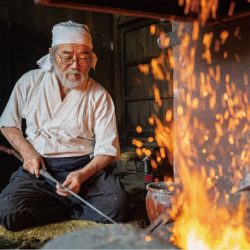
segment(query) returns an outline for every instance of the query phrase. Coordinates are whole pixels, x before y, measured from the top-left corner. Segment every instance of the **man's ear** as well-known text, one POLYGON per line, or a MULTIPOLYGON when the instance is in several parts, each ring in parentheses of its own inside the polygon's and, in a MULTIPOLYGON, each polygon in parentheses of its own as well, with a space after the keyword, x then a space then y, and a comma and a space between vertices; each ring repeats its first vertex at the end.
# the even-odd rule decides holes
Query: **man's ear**
POLYGON ((48 50, 50 54, 52 50, 52 49, 51 46, 48 50))

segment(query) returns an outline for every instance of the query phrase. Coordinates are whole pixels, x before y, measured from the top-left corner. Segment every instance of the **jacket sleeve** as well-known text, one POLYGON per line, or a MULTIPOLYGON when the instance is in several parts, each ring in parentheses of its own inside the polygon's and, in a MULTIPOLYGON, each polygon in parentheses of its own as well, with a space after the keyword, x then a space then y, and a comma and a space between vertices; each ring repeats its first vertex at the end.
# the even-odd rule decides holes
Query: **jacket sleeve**
POLYGON ((113 102, 109 94, 105 92, 96 104, 94 119, 95 146, 94 151, 94 155, 100 154, 113 156, 119 158, 120 156, 120 151, 118 135, 116 122, 115 109, 113 102))

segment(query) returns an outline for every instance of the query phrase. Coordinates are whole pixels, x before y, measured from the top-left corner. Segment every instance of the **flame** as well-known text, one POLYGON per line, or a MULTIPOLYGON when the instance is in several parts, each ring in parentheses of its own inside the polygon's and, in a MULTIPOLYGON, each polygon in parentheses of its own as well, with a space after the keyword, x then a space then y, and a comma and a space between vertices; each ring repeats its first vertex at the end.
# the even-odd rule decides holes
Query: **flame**
MULTIPOLYGON (((250 249, 250 232, 246 225, 245 214, 246 209, 244 195, 239 201, 237 206, 232 206, 232 198, 244 176, 244 171, 249 170, 250 160, 250 146, 246 139, 249 134, 250 108, 248 92, 238 89, 233 77, 230 72, 225 72, 222 66, 213 61, 212 55, 219 53, 226 59, 233 56, 223 49, 229 37, 240 39, 240 28, 237 26, 232 37, 226 29, 217 35, 211 32, 204 33, 203 37, 199 39, 201 31, 200 22, 194 21, 192 32, 183 34, 184 24, 178 26, 178 37, 183 41, 178 49, 178 59, 172 49, 167 49, 165 56, 152 59, 150 68, 156 80, 170 80, 171 70, 175 69, 178 79, 174 79, 175 104, 174 110, 166 109, 164 118, 159 118, 153 115, 149 118, 149 124, 155 127, 155 139, 160 149, 156 159, 151 160, 152 167, 157 168, 161 159, 168 157, 172 163, 171 155, 175 154, 174 165, 176 169, 175 183, 180 184, 182 188, 177 191, 178 196, 174 198, 172 209, 167 212, 176 220, 172 229, 171 241, 180 248, 189 249, 250 249), (203 50, 201 57, 207 66, 198 71, 195 61, 198 57, 196 49, 200 40, 203 50), (220 180, 225 180, 230 188, 226 189, 220 186, 220 180), (210 117, 211 123, 204 122, 202 111, 210 117), (220 162, 219 156, 229 160, 226 167, 220 162), (178 120, 173 126, 173 119, 178 120)), ((179 0, 179 4, 184 6, 186 13, 201 9, 200 17, 201 25, 210 15, 215 17, 218 1, 205 1, 179 0)), ((153 84, 154 99, 158 107, 163 107, 161 92, 157 85, 153 84)), ((151 151, 145 148, 140 140, 133 140, 133 144, 137 146, 137 153, 150 155, 151 151)), ((242 77, 242 84, 247 91, 249 87, 249 77, 246 72, 242 77)), ((235 5, 230 3, 229 15, 233 14, 235 5)), ((140 65, 141 72, 148 74, 149 68, 145 69, 140 65)), ((234 54, 236 64, 240 61, 239 54, 234 54)), ((147 142, 154 142, 153 138, 149 137, 147 142)))
POLYGON ((228 205, 226 198, 223 203, 223 206, 219 206, 212 202, 208 195, 207 191, 208 185, 205 178, 201 178, 201 175, 189 172, 189 180, 185 179, 182 179, 185 189, 182 199, 184 200, 181 210, 181 214, 177 217, 173 231, 174 236, 172 241, 181 248, 193 250, 194 249, 249 249, 250 245, 246 237, 246 229, 241 225, 244 225, 244 202, 240 203, 237 213, 235 214, 230 213, 226 206, 228 205))
MULTIPOLYGON (((221 54, 223 61, 230 58, 236 64, 240 62, 240 57, 237 53, 233 54, 223 49, 229 38, 241 40, 240 27, 236 26, 232 36, 228 30, 222 30, 219 34, 211 32, 202 33, 202 27, 209 18, 215 18, 219 0, 179 0, 179 5, 184 7, 185 14, 194 12, 198 13, 198 20, 193 22, 191 31, 185 32, 185 24, 179 24, 177 34, 181 41, 181 44, 176 55, 173 48, 168 48, 165 55, 161 54, 158 58, 151 59, 151 65, 139 65, 139 70, 146 75, 151 72, 155 79, 170 82, 172 78, 172 69, 178 77, 174 78, 173 83, 175 97, 174 110, 168 109, 164 112, 165 116, 160 118, 155 115, 151 115, 148 120, 149 124, 155 127, 155 138, 149 137, 147 141, 151 143, 156 141, 160 149, 156 158, 149 161, 154 169, 158 168, 158 163, 167 156, 176 170, 175 183, 181 185, 180 189, 176 189, 176 196, 173 200, 173 206, 168 212, 171 217, 175 219, 170 240, 180 248, 205 250, 220 249, 250 249, 250 231, 246 224, 246 203, 244 195, 239 199, 237 205, 231 202, 244 176, 244 171, 249 172, 250 160, 250 146, 248 141, 250 128, 249 124, 250 119, 249 86, 249 77, 247 72, 243 74, 240 84, 243 89, 238 89, 233 74, 215 61, 217 56, 221 54), (204 65, 197 69, 196 59, 202 58, 204 65), (197 50, 198 42, 202 51, 199 56, 197 50), (221 181, 227 184, 227 188, 221 186, 221 181), (203 117, 209 115, 209 122, 203 117), (225 159, 225 164, 220 158, 225 159), (176 159, 172 159, 174 153, 176 159), (173 120, 177 121, 173 125, 173 120)), ((153 87, 154 98, 158 109, 165 107, 161 94, 161 89, 154 82, 153 87)), ((151 151, 144 146, 142 141, 135 139, 131 142, 137 147, 136 151, 138 155, 151 155, 151 151)), ((233 15, 236 1, 231 1, 228 11, 229 16, 233 15)), ((167 47, 169 40, 165 33, 161 33, 162 43, 167 47)), ((155 26, 150 26, 150 33, 155 36, 155 26)), ((139 133, 143 132, 139 125, 135 128, 139 133)))
MULTIPOLYGON (((172 240, 174 244, 185 249, 250 249, 249 230, 245 224, 245 202, 243 197, 236 208, 232 208, 232 196, 243 177, 242 169, 249 167, 249 144, 243 137, 249 133, 249 126, 247 120, 247 113, 250 107, 248 97, 237 87, 230 74, 226 72, 221 75, 221 65, 210 66, 212 59, 210 53, 212 44, 218 47, 218 43, 212 43, 213 39, 220 42, 220 47, 224 45, 229 36, 229 32, 224 30, 219 35, 219 39, 215 37, 213 33, 205 33, 202 40, 205 50, 201 58, 206 60, 208 67, 208 72, 202 71, 198 74, 191 69, 195 68, 195 59, 189 51, 196 48, 195 41, 183 41, 179 56, 182 60, 180 69, 177 64, 175 70, 181 75, 175 85, 178 95, 175 110, 175 117, 178 121, 175 126, 174 142, 169 148, 175 152, 175 164, 182 189, 173 208, 169 213, 175 217, 172 240), (213 124, 205 124, 201 114, 196 112, 197 109, 206 111, 214 122, 213 124), (231 164, 226 169, 219 164, 218 156, 231 158, 231 164), (220 178, 227 178, 231 186, 229 192, 220 187, 219 182, 220 178), (225 90, 221 96, 215 90, 223 81, 225 90), (199 88, 188 87, 192 79, 197 79, 199 88), (235 153, 240 146, 242 149, 240 155, 235 153), (214 112, 215 108, 218 111, 220 106, 220 112, 214 112), (226 144, 230 150, 224 149, 226 144), (202 166, 196 166, 197 161, 202 166), (188 74, 183 73, 188 70, 188 74)), ((161 146, 169 147, 168 139, 172 137, 164 132, 168 129, 157 122, 156 138, 160 138, 161 146)), ((248 87, 248 75, 244 73, 243 81, 248 87)), ((194 25, 193 29, 198 30, 194 25)))

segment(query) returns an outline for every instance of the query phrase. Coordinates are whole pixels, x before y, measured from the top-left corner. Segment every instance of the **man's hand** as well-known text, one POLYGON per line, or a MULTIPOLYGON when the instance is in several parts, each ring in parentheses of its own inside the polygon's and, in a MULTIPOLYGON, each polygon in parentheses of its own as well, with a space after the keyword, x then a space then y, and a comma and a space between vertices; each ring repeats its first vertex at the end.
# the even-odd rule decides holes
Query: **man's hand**
POLYGON ((34 153, 30 155, 28 159, 24 159, 23 168, 32 174, 33 174, 38 178, 40 174, 39 173, 41 168, 42 168, 46 169, 45 165, 41 156, 35 153, 34 153))
MULTIPOLYGON (((107 166, 111 164, 116 158, 112 156, 104 155, 96 155, 88 164, 81 169, 70 173, 67 177, 62 186, 68 188, 72 191, 76 193, 78 193, 80 190, 82 183, 84 182, 99 171, 103 169, 107 166)), ((69 196, 70 194, 66 191, 59 185, 57 185, 57 193, 60 195, 65 196, 69 196)))
MULTIPOLYGON (((67 187, 68 188, 72 191, 76 193, 78 193, 80 189, 81 185, 83 181, 82 179, 82 175, 80 171, 79 170, 77 171, 71 172, 67 177, 63 184, 62 185, 63 187, 67 187)), ((67 196, 72 195, 67 192, 59 185, 57 185, 57 191, 56 191, 59 195, 63 196, 67 196)))
POLYGON ((39 154, 29 142, 29 141, 25 139, 23 135, 21 130, 19 128, 11 127, 4 127, 0 129, 2 133, 5 137, 10 143, 16 151, 20 154, 22 159, 23 159, 23 167, 29 172, 37 177, 39 177, 39 172, 42 167, 46 169, 45 165, 42 158, 39 154))

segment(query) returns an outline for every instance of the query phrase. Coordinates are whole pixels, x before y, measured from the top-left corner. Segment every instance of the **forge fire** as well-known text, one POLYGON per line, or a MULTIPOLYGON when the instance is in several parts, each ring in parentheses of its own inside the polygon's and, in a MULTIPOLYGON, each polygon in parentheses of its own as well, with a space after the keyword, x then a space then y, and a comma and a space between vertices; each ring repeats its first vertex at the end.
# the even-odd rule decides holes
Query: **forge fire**
MULTIPOLYGON (((201 4, 199 18, 191 24, 179 22, 173 24, 180 42, 178 46, 170 47, 171 37, 152 26, 150 31, 152 35, 160 34, 160 40, 162 51, 161 55, 151 61, 151 65, 139 65, 139 69, 143 74, 147 74, 151 71, 155 79, 164 79, 168 82, 172 71, 173 76, 174 106, 173 110, 165 110, 165 121, 154 116, 149 118, 149 123, 155 127, 155 139, 161 149, 157 159, 151 161, 152 167, 157 168, 160 161, 166 157, 164 148, 174 155, 175 184, 179 185, 172 200, 172 209, 166 212, 175 220, 170 228, 171 234, 169 240, 177 246, 184 249, 250 249, 249 206, 249 183, 250 161, 250 143, 249 123, 250 119, 249 88, 249 67, 245 66, 246 60, 243 49, 239 46, 241 42, 246 23, 239 20, 231 22, 227 25, 215 24, 206 25, 207 18, 215 17, 218 1, 179 1, 179 4, 185 4, 185 11, 194 11, 199 3, 201 4), (242 187, 246 191, 240 192, 242 187)), ((154 85, 155 102, 158 107, 162 106, 160 90, 154 85)), ((137 154, 150 154, 140 141, 136 141, 137 154)), ((227 14, 232 17, 235 5, 232 1, 227 14)), ((167 178, 165 183, 172 183, 167 178)))

